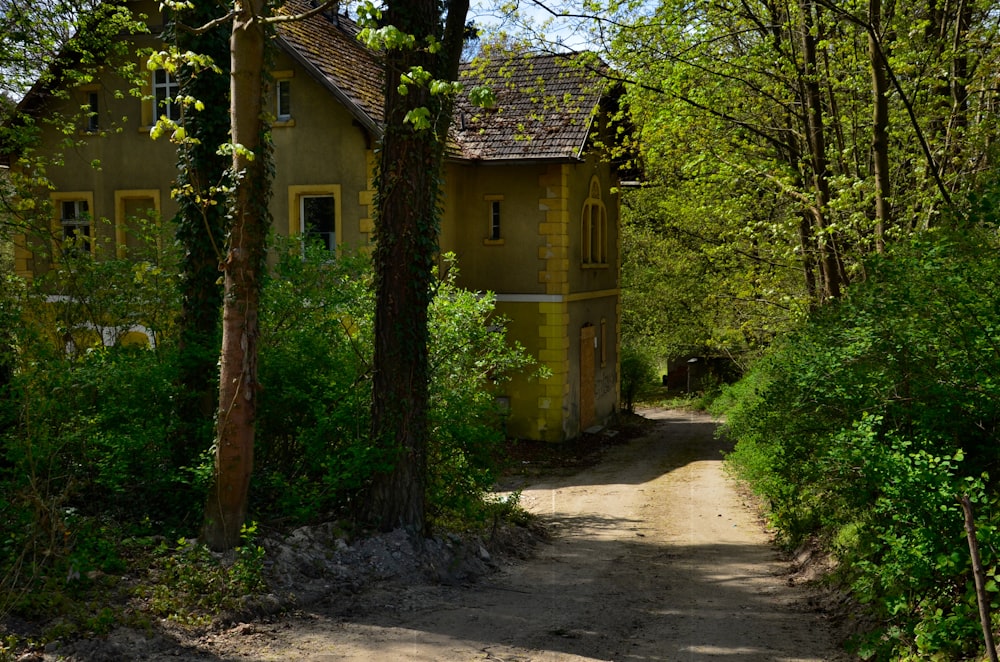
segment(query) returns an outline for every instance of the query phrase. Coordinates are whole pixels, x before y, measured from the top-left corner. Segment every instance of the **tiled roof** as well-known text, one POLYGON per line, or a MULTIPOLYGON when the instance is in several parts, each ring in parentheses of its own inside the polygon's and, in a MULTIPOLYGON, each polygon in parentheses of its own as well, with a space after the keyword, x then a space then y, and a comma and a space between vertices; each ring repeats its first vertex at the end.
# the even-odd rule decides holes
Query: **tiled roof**
MULTIPOLYGON (((358 26, 345 16, 332 11, 320 13, 303 20, 277 23, 278 37, 287 51, 318 78, 356 117, 364 125, 376 132, 380 131, 383 115, 382 68, 376 56, 356 39, 358 26)), ((278 13, 289 15, 301 14, 313 9, 315 4, 309 0, 287 0, 278 13)))
POLYGON ((489 110, 473 106, 465 94, 458 99, 449 138, 452 153, 459 158, 479 160, 581 159, 604 86, 592 59, 557 55, 515 55, 478 64, 465 64, 460 77, 467 90, 481 84, 490 87, 497 99, 497 105, 489 110))
MULTIPOLYGON (((458 159, 489 160, 577 159, 581 157, 602 92, 601 80, 592 67, 582 66, 572 57, 554 55, 515 55, 463 65, 461 76, 467 90, 479 85, 488 85, 496 95, 497 105, 489 110, 470 104, 467 94, 458 97, 449 138, 449 156, 458 159)), ((305 68, 373 134, 381 134, 384 113, 381 63, 377 55, 357 41, 358 27, 348 16, 327 10, 302 20, 277 23, 277 38, 280 46, 305 68)), ((278 12, 287 16, 305 13, 315 8, 316 0, 287 0, 278 12)), ((21 111, 39 107, 48 92, 40 82, 21 102, 21 111)))
MULTIPOLYGON (((456 102, 454 118, 449 135, 449 154, 454 158, 477 160, 573 159, 581 157, 603 88, 600 77, 576 58, 553 55, 515 55, 500 59, 463 65, 461 76, 467 90, 478 85, 488 85, 496 95, 497 105, 489 110, 475 107, 464 94, 456 102)), ((383 117, 382 68, 377 56, 357 41, 358 26, 345 15, 323 13, 305 20, 278 23, 278 34, 288 51, 329 89, 374 133, 380 132, 383 117)), ((303 13, 314 7, 312 0, 288 0, 280 12, 287 14, 303 13)))

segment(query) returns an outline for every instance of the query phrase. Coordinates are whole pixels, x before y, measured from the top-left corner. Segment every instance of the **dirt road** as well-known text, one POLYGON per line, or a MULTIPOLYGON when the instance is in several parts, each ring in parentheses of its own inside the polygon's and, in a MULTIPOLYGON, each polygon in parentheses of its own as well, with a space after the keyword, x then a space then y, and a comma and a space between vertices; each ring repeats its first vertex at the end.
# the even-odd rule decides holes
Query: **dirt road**
POLYGON ((296 660, 519 661, 618 660, 698 661, 713 659, 792 662, 844 660, 822 615, 808 607, 806 590, 787 581, 788 564, 779 560, 753 514, 723 473, 712 421, 703 415, 650 409, 642 414, 657 421, 649 436, 612 448, 598 465, 579 473, 523 486, 523 505, 550 520, 556 535, 529 561, 513 565, 470 586, 425 586, 386 590, 353 613, 335 605, 314 607, 299 618, 243 627, 241 634, 217 638, 208 645, 212 659, 296 660))

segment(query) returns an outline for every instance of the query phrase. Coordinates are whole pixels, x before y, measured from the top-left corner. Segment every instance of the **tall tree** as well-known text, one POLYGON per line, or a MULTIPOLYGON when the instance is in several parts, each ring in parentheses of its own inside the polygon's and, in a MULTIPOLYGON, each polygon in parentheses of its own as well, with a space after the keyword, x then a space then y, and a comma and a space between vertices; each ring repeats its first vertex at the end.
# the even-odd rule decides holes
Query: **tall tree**
MULTIPOLYGON (((816 306, 847 284, 864 278, 863 257, 934 223, 961 217, 962 191, 987 178, 995 165, 996 93, 998 26, 991 3, 972 0, 951 3, 933 0, 905 5, 880 1, 810 0, 782 3, 753 0, 720 4, 662 0, 654 4, 611 3, 629 10, 604 27, 618 39, 608 57, 629 85, 628 99, 642 134, 646 174, 652 185, 717 192, 700 214, 688 213, 693 196, 661 196, 661 225, 704 238, 703 250, 718 265, 736 249, 788 265, 798 264, 805 277, 794 289, 769 290, 788 282, 758 280, 746 291, 769 307, 776 299, 816 306), (762 223, 760 206, 732 204, 747 188, 780 193, 787 201, 762 223), (721 235, 734 237, 723 249, 714 240, 721 235)), ((746 282, 743 260, 729 260, 733 286, 746 282)))
POLYGON ((427 309, 431 298, 432 272, 438 247, 439 205, 445 140, 452 113, 452 99, 448 82, 457 80, 469 0, 389 0, 384 13, 385 57, 385 128, 379 154, 376 179, 376 219, 375 242, 376 298, 372 420, 372 440, 383 453, 383 468, 374 477, 366 507, 368 519, 382 530, 404 527, 417 535, 426 528, 425 499, 428 427, 427 309))
POLYGON ((265 0, 236 0, 230 42, 231 56, 230 95, 233 189, 231 207, 232 218, 224 263, 224 295, 214 482, 207 499, 202 538, 209 547, 218 551, 238 545, 248 509, 248 493, 253 460, 257 383, 258 310, 261 284, 265 266, 265 241, 270 222, 269 211, 271 162, 270 147, 263 111, 264 70, 266 47, 265 0))
POLYGON ((891 193, 889 142, 889 88, 886 64, 883 60, 885 53, 883 25, 883 4, 881 0, 869 0, 868 19, 869 23, 868 38, 871 71, 873 106, 872 135, 872 152, 876 224, 875 233, 876 251, 884 252, 886 230, 892 224, 890 199, 891 193))

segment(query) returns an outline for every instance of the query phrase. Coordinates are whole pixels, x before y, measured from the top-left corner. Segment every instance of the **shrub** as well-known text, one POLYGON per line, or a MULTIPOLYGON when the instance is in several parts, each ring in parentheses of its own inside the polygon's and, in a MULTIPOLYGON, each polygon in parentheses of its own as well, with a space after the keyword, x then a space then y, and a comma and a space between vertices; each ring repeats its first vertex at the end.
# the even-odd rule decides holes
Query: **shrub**
POLYGON ((960 656, 974 651, 976 621, 970 571, 957 496, 967 493, 980 504, 981 546, 988 558, 998 541, 995 491, 1000 455, 995 439, 1000 426, 1000 263, 993 238, 973 232, 966 236, 931 235, 867 264, 868 281, 852 287, 843 299, 817 310, 806 325, 772 348, 742 382, 727 391, 717 406, 728 417, 724 430, 738 442, 727 463, 767 499, 774 522, 791 543, 817 531, 837 541, 846 581, 886 626, 862 641, 861 651, 873 655, 906 654, 960 656))
MULTIPOLYGON (((349 509, 378 467, 378 456, 368 442, 371 400, 370 374, 373 349, 373 294, 371 264, 366 256, 344 252, 334 260, 324 250, 310 250, 303 260, 300 245, 294 241, 279 245, 277 265, 263 292, 260 376, 264 389, 260 397, 255 504, 264 514, 277 514, 305 521, 349 509)), ((492 396, 492 386, 532 363, 522 348, 508 345, 503 330, 505 321, 493 313, 493 297, 462 290, 454 284, 457 268, 450 268, 448 277, 440 280, 429 312, 430 424, 428 495, 430 515, 438 517, 478 517, 482 494, 495 480, 503 435, 502 416, 492 396)))
POLYGON ((494 313, 494 296, 462 290, 454 284, 459 270, 452 264, 446 278, 438 281, 437 290, 429 312, 430 347, 428 360, 431 375, 429 411, 430 436, 428 458, 428 511, 432 518, 456 518, 460 520, 482 520, 487 514, 483 501, 484 493, 493 486, 500 468, 502 444, 505 440, 503 421, 506 412, 498 406, 494 396, 496 386, 508 380, 513 373, 527 369, 535 363, 518 344, 508 345, 505 333, 506 320, 494 313))
POLYGON ((193 506, 173 497, 184 478, 169 464, 170 403, 174 396, 173 350, 168 339, 177 303, 168 255, 157 250, 153 241, 149 254, 138 252, 139 263, 68 251, 57 266, 30 286, 7 278, 0 290, 0 313, 3 317, 3 362, 9 369, 0 388, 0 514, 0 586, 15 595, 25 590, 43 603, 51 597, 46 588, 32 589, 34 580, 46 573, 71 577, 92 570, 112 570, 118 522, 151 523, 171 519, 174 526, 193 506), (149 330, 155 341, 142 347, 124 342, 128 330, 138 324, 149 330))
POLYGON ((621 374, 621 389, 622 407, 626 412, 633 413, 635 405, 638 399, 648 392, 656 385, 657 371, 657 364, 655 360, 650 354, 634 344, 628 343, 623 345, 621 352, 620 368, 621 374))

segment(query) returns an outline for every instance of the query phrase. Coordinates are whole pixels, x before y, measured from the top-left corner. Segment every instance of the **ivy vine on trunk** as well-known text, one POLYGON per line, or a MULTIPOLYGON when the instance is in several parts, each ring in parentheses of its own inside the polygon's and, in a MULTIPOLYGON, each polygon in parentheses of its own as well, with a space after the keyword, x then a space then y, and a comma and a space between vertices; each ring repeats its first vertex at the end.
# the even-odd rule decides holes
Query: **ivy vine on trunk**
POLYGON ((439 81, 456 81, 469 1, 394 0, 387 3, 383 23, 407 36, 385 49, 385 127, 376 174, 376 297, 372 421, 372 439, 384 459, 372 482, 366 506, 368 520, 384 531, 403 526, 413 534, 423 534, 426 527, 425 500, 428 435, 427 309, 431 299, 433 267, 438 249, 439 205, 445 139, 452 112, 452 96, 432 93, 430 84, 406 84, 418 70, 439 81))
POLYGON ((182 95, 207 102, 202 109, 185 108, 184 126, 189 140, 183 141, 178 148, 178 173, 174 188, 178 211, 174 219, 177 240, 182 249, 180 287, 182 306, 179 323, 178 393, 173 450, 175 467, 193 466, 200 452, 210 446, 218 390, 218 361, 220 342, 220 310, 222 306, 222 287, 218 279, 227 222, 226 196, 223 187, 232 160, 219 151, 219 146, 229 142, 230 122, 228 105, 218 102, 228 95, 229 43, 225 24, 216 25, 204 33, 184 27, 205 25, 218 18, 219 6, 199 4, 174 14, 170 25, 178 52, 195 52, 210 57, 221 73, 188 62, 181 65, 178 78, 182 95))

